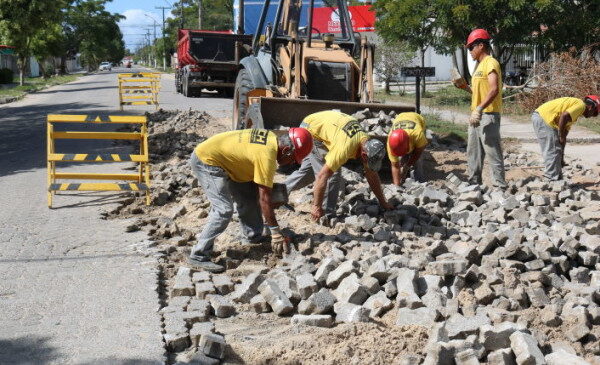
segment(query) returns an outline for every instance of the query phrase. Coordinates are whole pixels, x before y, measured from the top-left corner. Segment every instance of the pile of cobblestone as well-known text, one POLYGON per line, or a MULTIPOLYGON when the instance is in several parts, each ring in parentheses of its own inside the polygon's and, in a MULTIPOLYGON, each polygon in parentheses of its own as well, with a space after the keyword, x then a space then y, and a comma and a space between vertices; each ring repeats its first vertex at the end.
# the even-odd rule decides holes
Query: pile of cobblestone
MULTIPOLYGON (((505 193, 467 184, 451 174, 445 187, 437 188, 410 181, 396 193, 396 210, 382 213, 364 186, 353 187, 340 206, 338 221, 330 223, 338 233, 332 237, 314 236, 298 243, 299 251, 272 269, 252 273, 235 285, 227 274, 210 276, 206 273, 191 273, 187 268, 180 268, 171 293, 172 299, 181 294, 195 297, 206 309, 196 320, 202 323, 209 311, 217 317, 234 316, 238 310, 251 310, 258 313, 273 312, 279 316, 289 316, 291 324, 330 327, 341 322, 364 322, 377 320, 388 311, 395 311, 397 326, 418 325, 433 329, 423 355, 425 364, 475 364, 484 361, 490 364, 582 364, 600 361, 600 346, 600 201, 595 193, 569 187, 565 182, 547 183, 534 179, 514 183, 505 193)), ((178 336, 166 337, 168 343, 182 348, 194 342, 195 323, 188 332, 178 332, 178 336)), ((199 328, 211 328, 208 324, 199 324, 199 328)), ((423 358, 413 357, 416 364, 423 358)))
MULTIPOLYGON (((225 357, 227 346, 224 336, 215 332, 214 322, 243 312, 268 313, 288 317, 292 326, 334 327, 339 323, 378 322, 384 316, 393 316, 395 326, 422 326, 430 329, 429 340, 422 352, 405 357, 402 364, 600 364, 600 198, 596 192, 562 182, 545 182, 535 177, 513 180, 506 191, 468 184, 452 173, 443 182, 419 183, 408 179, 402 187, 384 185, 384 193, 396 209, 384 212, 360 174, 344 169, 345 186, 335 218, 327 219, 328 234, 297 235, 293 252, 275 265, 242 276, 226 273, 218 275, 178 267, 169 291, 168 305, 160 310, 164 317, 164 340, 173 353, 197 348, 196 355, 180 363, 217 363, 225 357)), ((193 239, 191 232, 181 232, 176 221, 187 215, 206 217, 209 207, 182 157, 155 165, 153 205, 169 205, 166 216, 141 218, 138 227, 145 226, 154 238, 164 240, 177 250, 187 250, 193 239)), ((506 166, 533 166, 540 163, 527 153, 506 154, 506 166)), ((369 125, 384 135, 392 116, 368 117, 369 125)), ((575 164, 565 168, 565 177, 584 176, 597 177, 594 172, 575 164)), ((308 187, 295 193, 297 203, 310 201, 312 190, 308 187)), ((293 229, 294 218, 290 218, 286 224, 293 229)))

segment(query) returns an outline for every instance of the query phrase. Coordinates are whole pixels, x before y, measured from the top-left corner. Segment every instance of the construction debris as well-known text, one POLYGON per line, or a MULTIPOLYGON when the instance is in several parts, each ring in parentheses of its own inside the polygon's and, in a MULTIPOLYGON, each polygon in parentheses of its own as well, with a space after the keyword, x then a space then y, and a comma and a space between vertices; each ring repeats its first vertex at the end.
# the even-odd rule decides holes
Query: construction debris
MULTIPOLYGON (((233 222, 217 244, 214 259, 229 269, 222 276, 188 270, 183 262, 210 207, 187 165, 187 158, 197 143, 206 137, 207 115, 191 112, 177 113, 161 112, 150 114, 154 144, 150 151, 163 161, 155 165, 152 213, 131 200, 107 215, 131 218, 159 244, 162 266, 170 280, 168 305, 161 309, 165 321, 164 340, 173 353, 195 348, 204 363, 227 358, 230 350, 243 357, 245 340, 222 330, 220 324, 238 317, 266 318, 280 330, 287 326, 300 331, 330 331, 347 326, 371 326, 378 328, 381 339, 396 328, 420 328, 429 335, 412 350, 387 351, 394 346, 384 341, 372 349, 375 354, 357 355, 340 344, 334 351, 347 351, 341 356, 366 363, 456 364, 544 364, 600 364, 600 198, 596 192, 563 182, 547 182, 533 176, 511 180, 506 192, 469 184, 458 174, 447 174, 443 181, 421 183, 408 179, 402 187, 384 184, 384 193, 395 209, 383 212, 362 176, 344 168, 345 185, 336 214, 325 226, 310 222, 307 212, 312 192, 310 186, 295 192, 289 197, 297 212, 277 211, 280 224, 294 231, 294 248, 291 254, 279 260, 269 253, 268 244, 246 245, 236 244, 237 224, 233 222), (183 138, 187 129, 198 135, 183 138), (277 317, 286 317, 286 323, 277 322, 277 317)), ((366 110, 358 114, 370 130, 385 136, 391 116, 373 116, 366 110)), ((315 342, 294 361, 302 363, 329 363, 315 342)), ((540 163, 527 153, 506 153, 507 167, 540 163)), ((284 349, 252 353, 252 362, 277 361, 277 356, 292 356, 284 349)), ((598 176, 576 163, 564 168, 565 176, 598 176)))

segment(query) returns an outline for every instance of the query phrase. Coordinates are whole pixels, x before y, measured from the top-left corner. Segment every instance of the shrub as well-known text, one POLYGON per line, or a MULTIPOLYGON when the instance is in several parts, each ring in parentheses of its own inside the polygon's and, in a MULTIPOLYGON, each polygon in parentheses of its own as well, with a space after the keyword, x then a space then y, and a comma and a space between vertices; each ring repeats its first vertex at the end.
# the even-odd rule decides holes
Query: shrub
POLYGON ((13 81, 13 77, 14 75, 12 70, 7 68, 4 68, 0 69, 0 84, 5 84, 12 83, 13 81))

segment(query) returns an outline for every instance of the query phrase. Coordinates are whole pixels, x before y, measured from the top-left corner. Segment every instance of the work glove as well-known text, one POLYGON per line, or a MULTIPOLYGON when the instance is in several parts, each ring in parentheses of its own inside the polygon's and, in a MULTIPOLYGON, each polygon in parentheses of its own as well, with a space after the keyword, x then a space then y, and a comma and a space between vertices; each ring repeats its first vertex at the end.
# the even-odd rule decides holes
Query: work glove
POLYGON ((289 238, 285 237, 280 231, 279 227, 269 227, 271 231, 271 247, 274 254, 282 258, 283 253, 290 254, 290 249, 289 238))
POLYGON ((460 75, 459 71, 455 68, 453 68, 452 71, 452 82, 457 88, 464 89, 467 87, 467 83, 465 79, 460 75))
POLYGON ((472 112, 469 120, 469 124, 474 127, 478 127, 480 125, 481 117, 482 119, 483 108, 479 106, 477 106, 472 112))

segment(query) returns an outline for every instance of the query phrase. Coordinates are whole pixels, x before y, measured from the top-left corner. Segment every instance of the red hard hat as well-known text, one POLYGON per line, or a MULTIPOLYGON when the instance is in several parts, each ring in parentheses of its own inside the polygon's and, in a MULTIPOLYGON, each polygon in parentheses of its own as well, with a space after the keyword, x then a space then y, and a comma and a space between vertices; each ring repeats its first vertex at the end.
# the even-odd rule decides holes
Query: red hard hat
POLYGON ((298 164, 309 154, 312 149, 313 145, 313 140, 312 136, 308 130, 304 128, 289 128, 289 136, 294 146, 294 158, 298 164))
POLYGON ((587 99, 588 99, 592 102, 593 102, 596 108, 597 114, 600 113, 600 98, 596 95, 588 95, 584 98, 587 99))
POLYGON ((474 30, 468 35, 467 42, 465 46, 468 47, 477 40, 490 40, 491 38, 488 32, 484 29, 479 28, 474 30))
POLYGON ((397 129, 392 131, 388 138, 388 142, 392 153, 396 156, 403 156, 408 153, 409 145, 409 138, 408 134, 405 130, 401 129, 397 129))

